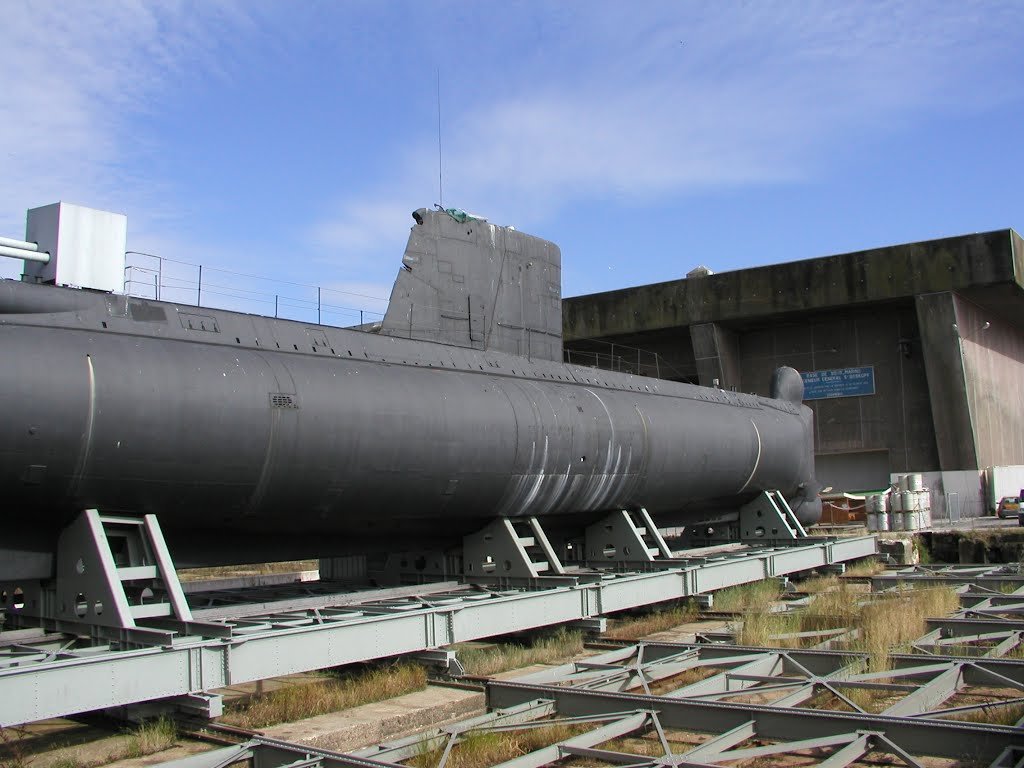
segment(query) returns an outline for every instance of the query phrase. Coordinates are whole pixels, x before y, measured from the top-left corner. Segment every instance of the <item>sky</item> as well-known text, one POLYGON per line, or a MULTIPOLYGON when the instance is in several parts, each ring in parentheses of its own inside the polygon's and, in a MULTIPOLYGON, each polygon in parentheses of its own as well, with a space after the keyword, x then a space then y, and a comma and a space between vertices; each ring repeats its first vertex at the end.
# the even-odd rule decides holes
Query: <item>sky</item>
MULTIPOLYGON (((333 308, 383 312, 416 209, 443 202, 550 240, 563 252, 563 295, 570 296, 680 278, 697 265, 723 271, 993 229, 1024 227, 1021 193, 1024 162, 1024 2, 642 2, 316 2, 93 0, 83 3, 0 0, 4 48, 0 64, 0 236, 23 237, 25 210, 60 200, 127 214, 130 249, 164 257, 163 276, 187 293, 197 263, 204 265, 205 304, 247 296, 269 313, 274 298, 309 301, 311 285, 324 286, 333 308)), ((17 276, 22 262, 0 258, 0 276, 17 276)), ((152 273, 139 270, 132 285, 142 294, 152 273)), ((148 257, 134 256, 136 266, 155 266, 148 257)))

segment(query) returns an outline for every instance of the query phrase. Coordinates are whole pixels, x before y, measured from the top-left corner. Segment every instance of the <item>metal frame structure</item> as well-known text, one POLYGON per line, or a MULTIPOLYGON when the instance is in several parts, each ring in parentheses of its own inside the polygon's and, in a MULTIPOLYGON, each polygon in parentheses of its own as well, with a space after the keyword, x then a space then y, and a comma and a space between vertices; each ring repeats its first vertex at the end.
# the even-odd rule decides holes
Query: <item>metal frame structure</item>
MULTIPOLYGON (((152 619, 144 631, 115 630, 92 640, 88 634, 70 634, 55 622, 24 619, 24 628, 0 633, 0 726, 161 699, 176 701, 189 709, 218 713, 219 701, 206 692, 240 683, 402 654, 430 651, 452 644, 546 626, 593 620, 616 611, 707 593, 725 587, 818 568, 872 555, 877 551, 874 536, 833 540, 804 539, 787 546, 769 546, 700 557, 658 560, 647 572, 589 569, 533 580, 528 589, 450 583, 377 591, 371 594, 309 595, 310 585, 302 585, 303 595, 292 602, 278 594, 269 602, 254 594, 252 603, 191 609, 192 620, 152 619)), ((209 592, 191 598, 209 601, 209 592)))
POLYGON ((1024 763, 1024 731, 1019 727, 945 719, 987 709, 1020 706, 1024 698, 1014 695, 993 703, 943 707, 945 701, 974 687, 1007 689, 1020 694, 1024 688, 1024 661, 980 660, 902 654, 892 657, 893 670, 864 673, 866 657, 859 653, 752 648, 729 645, 641 643, 510 681, 487 682, 488 714, 346 755, 259 738, 240 745, 164 764, 166 768, 211 768, 250 758, 260 766, 310 765, 391 768, 415 756, 434 751, 442 768, 455 748, 474 734, 568 726, 570 735, 501 764, 499 768, 535 768, 569 756, 634 767, 683 766, 698 768, 758 758, 780 759, 787 755, 816 760, 819 766, 842 768, 869 756, 920 768, 923 758, 967 759, 992 768, 1007 768, 1024 763), (717 673, 659 696, 652 693, 654 686, 701 667, 717 673), (880 713, 867 712, 846 694, 858 688, 893 698, 880 713), (814 708, 812 701, 822 695, 847 711, 814 708))
POLYGON ((534 768, 571 755, 608 764, 647 768, 666 766, 707 767, 756 759, 779 761, 788 757, 830 768, 841 768, 866 760, 912 766, 934 765, 935 758, 1003 768, 1024 764, 1024 660, 999 658, 1022 641, 1024 622, 1011 618, 1024 610, 1024 584, 1005 567, 917 568, 878 576, 875 583, 885 592, 914 580, 957 586, 963 607, 952 618, 931 620, 931 631, 912 645, 916 653, 890 655, 887 670, 871 671, 869 654, 848 651, 745 647, 731 644, 628 643, 592 657, 511 680, 487 682, 488 714, 345 755, 255 738, 243 745, 166 764, 179 768, 210 768, 248 757, 261 766, 392 766, 432 751, 443 768, 454 750, 475 734, 569 725, 569 734, 502 764, 499 768, 534 768), (947 644, 944 630, 957 624, 1011 626, 1006 636, 977 632, 987 643, 965 644, 966 634, 947 644), (1013 593, 995 592, 970 580, 986 582, 995 577, 1017 587, 1013 593), (998 713, 1011 719, 1010 726, 971 722, 969 718, 998 713), (940 655, 941 650, 956 650, 960 655, 940 655))

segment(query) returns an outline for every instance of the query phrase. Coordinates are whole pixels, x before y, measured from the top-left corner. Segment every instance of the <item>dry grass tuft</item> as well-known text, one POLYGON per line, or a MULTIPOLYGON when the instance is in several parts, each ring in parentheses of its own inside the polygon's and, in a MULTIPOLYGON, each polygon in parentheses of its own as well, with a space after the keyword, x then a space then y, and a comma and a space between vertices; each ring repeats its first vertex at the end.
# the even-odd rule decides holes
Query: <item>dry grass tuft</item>
POLYGON ((656 738, 630 737, 621 737, 609 741, 602 745, 601 748, 611 751, 648 757, 662 757, 665 753, 661 742, 656 738))
POLYGON ((115 759, 137 758, 166 750, 175 745, 177 738, 177 731, 175 723, 171 719, 163 717, 141 723, 131 734, 124 748, 124 754, 115 759))
POLYGON ((395 697, 426 688, 427 674, 425 668, 414 663, 402 662, 387 667, 377 668, 340 678, 330 678, 306 684, 298 684, 253 697, 241 705, 237 711, 229 712, 222 718, 223 722, 245 728, 255 729, 283 722, 290 722, 395 697))
POLYGON ((1000 705, 994 702, 992 706, 987 706, 982 709, 951 716, 947 719, 969 722, 974 722, 999 725, 1015 726, 1024 716, 1024 704, 1018 703, 1014 704, 1000 705))
POLYGON ((911 642, 926 633, 926 618, 946 616, 959 608, 959 598, 953 589, 947 587, 905 590, 892 595, 880 596, 862 608, 858 624, 862 633, 853 648, 866 652, 869 656, 869 667, 873 672, 889 669, 889 658, 892 652, 907 650, 911 642))
POLYGON ((614 624, 607 634, 613 637, 621 639, 638 639, 656 632, 668 630, 696 619, 699 612, 696 604, 692 601, 687 601, 683 604, 664 609, 657 609, 639 616, 615 620, 614 624))
POLYGON ((829 575, 810 578, 803 581, 797 585, 800 592, 808 594, 817 594, 835 589, 839 586, 839 577, 835 575, 829 575))
POLYGON ((744 615, 742 625, 736 636, 736 641, 739 645, 794 648, 799 646, 801 638, 779 638, 775 636, 791 634, 801 631, 801 617, 794 613, 776 613, 752 612, 744 615))
POLYGON ((833 590, 818 592, 802 614, 805 629, 836 628, 855 624, 861 612, 861 601, 863 594, 850 582, 842 582, 837 579, 833 590))
MULTIPOLYGON (((484 768, 513 759, 550 745, 573 737, 587 730, 587 726, 579 725, 556 724, 547 727, 531 728, 515 731, 471 731, 465 734, 453 748, 446 762, 446 768, 484 768)), ((418 768, 432 768, 437 765, 443 752, 443 747, 432 748, 430 741, 423 741, 421 751, 407 763, 418 768)))
POLYGON ((873 576, 886 570, 885 565, 874 557, 870 557, 859 561, 846 569, 845 575, 850 577, 861 578, 873 576))
MULTIPOLYGON (((176 745, 178 736, 175 723, 170 718, 160 717, 142 723, 119 737, 112 748, 105 750, 94 750, 85 760, 68 750, 35 754, 30 757, 16 745, 11 751, 11 740, 6 729, 0 729, 0 741, 9 749, 6 758, 0 758, 0 768, 26 768, 30 765, 46 768, 97 768, 119 761, 143 757, 167 750, 176 745)), ((16 738, 20 741, 22 732, 17 732, 16 738)))
MULTIPOLYGON (((723 672, 723 668, 711 666, 701 666, 687 669, 673 676, 650 682, 648 688, 652 695, 661 695, 667 692, 680 689, 723 672)), ((636 691, 643 686, 637 685, 632 690, 636 691)))
POLYGON ((460 659, 468 675, 481 676, 488 676, 537 664, 564 662, 583 651, 583 638, 580 632, 560 628, 555 632, 535 638, 529 646, 511 643, 502 645, 468 650, 460 655, 460 659))
POLYGON ((774 578, 727 588, 714 593, 714 609, 723 612, 743 612, 753 610, 763 610, 769 604, 780 599, 782 592, 782 584, 774 578))

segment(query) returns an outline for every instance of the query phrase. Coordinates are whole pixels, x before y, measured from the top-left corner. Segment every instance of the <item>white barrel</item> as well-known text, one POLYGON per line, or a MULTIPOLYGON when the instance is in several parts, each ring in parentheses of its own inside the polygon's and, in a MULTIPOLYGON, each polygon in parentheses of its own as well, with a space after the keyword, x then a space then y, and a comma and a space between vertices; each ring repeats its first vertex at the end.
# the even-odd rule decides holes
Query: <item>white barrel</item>
POLYGON ((931 498, 930 491, 926 489, 923 489, 917 492, 918 506, 921 510, 931 510, 931 498))
POLYGON ((905 512, 916 510, 917 500, 916 492, 904 490, 900 493, 902 509, 905 512))
POLYGON ((890 530, 893 531, 903 531, 903 523, 904 519, 902 510, 898 511, 894 511, 889 514, 890 530))
POLYGON ((879 532, 890 531, 890 514, 883 510, 878 513, 877 522, 877 529, 879 532))
POLYGON ((903 530, 906 531, 918 530, 918 512, 915 510, 907 510, 902 513, 903 523, 903 530))
POLYGON ((907 481, 908 475, 899 475, 897 480, 896 485, 897 490, 901 492, 908 490, 907 484, 908 480, 907 481))
POLYGON ((894 491, 889 495, 890 507, 890 511, 894 513, 898 513, 903 511, 902 502, 902 494, 898 491, 894 491))
POLYGON ((923 475, 919 473, 914 473, 906 475, 906 490, 911 491, 919 491, 923 489, 923 475))
POLYGON ((871 532, 879 530, 879 513, 876 511, 870 511, 866 513, 867 530, 871 532))

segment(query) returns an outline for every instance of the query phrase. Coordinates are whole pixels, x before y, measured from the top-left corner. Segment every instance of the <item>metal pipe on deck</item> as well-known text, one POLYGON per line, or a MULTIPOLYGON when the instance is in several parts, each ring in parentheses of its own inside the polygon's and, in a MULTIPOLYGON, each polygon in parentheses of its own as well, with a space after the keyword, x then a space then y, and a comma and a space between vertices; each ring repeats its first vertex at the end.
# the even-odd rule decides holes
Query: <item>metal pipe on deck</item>
POLYGON ((12 240, 8 238, 0 238, 0 256, 23 259, 27 261, 31 261, 46 264, 50 261, 50 254, 46 252, 39 252, 37 244, 12 240), (32 249, 8 244, 10 243, 22 243, 22 245, 30 245, 32 249))

